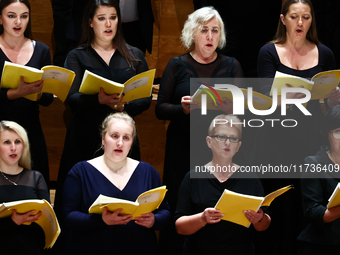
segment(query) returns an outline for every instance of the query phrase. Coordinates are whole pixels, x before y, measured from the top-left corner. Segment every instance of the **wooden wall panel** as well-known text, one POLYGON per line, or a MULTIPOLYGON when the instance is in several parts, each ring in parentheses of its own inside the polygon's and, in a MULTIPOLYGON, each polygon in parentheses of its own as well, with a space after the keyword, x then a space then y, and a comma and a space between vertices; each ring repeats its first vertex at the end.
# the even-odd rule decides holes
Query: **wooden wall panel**
POLYGON ((51 0, 29 0, 31 7, 31 20, 33 37, 35 40, 42 41, 50 47, 51 55, 53 57, 54 46, 53 33, 53 27, 54 23, 53 18, 53 13, 52 9, 51 0))
POLYGON ((192 1, 184 0, 161 0, 161 13, 160 32, 158 68, 157 71, 157 77, 161 77, 164 70, 169 60, 174 57, 182 54, 186 52, 179 38, 185 21, 188 15, 194 11, 193 5, 192 1))
POLYGON ((66 128, 64 120, 64 113, 66 109, 65 105, 57 98, 55 98, 52 104, 48 107, 40 106, 40 119, 45 137, 48 153, 50 172, 50 181, 56 181, 58 175, 59 165, 61 157, 63 151, 64 141, 66 134, 66 128))
POLYGON ((163 175, 163 171, 165 151, 166 136, 166 132, 169 121, 158 120, 155 115, 155 110, 156 100, 153 100, 148 110, 142 114, 135 117, 140 143, 141 156, 141 160, 146 162, 152 165, 159 173, 162 179, 163 175))

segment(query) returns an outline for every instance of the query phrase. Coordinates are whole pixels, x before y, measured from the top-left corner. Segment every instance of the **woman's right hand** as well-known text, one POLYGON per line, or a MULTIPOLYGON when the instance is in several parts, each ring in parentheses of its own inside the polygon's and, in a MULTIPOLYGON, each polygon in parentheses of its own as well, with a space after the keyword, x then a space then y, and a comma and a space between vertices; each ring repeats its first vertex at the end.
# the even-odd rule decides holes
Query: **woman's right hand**
POLYGON ((9 89, 7 93, 7 96, 9 100, 13 100, 18 98, 23 97, 30 94, 36 93, 40 93, 42 89, 43 85, 43 80, 40 80, 36 82, 30 83, 26 83, 24 82, 24 78, 22 75, 20 78, 20 82, 18 88, 14 89, 9 89))
MULTIPOLYGON (((103 88, 101 88, 99 93, 98 96, 98 100, 100 104, 104 104, 110 106, 110 107, 113 105, 121 105, 123 108, 125 103, 126 102, 122 102, 123 94, 121 94, 120 97, 116 97, 120 95, 118 94, 118 93, 110 95, 106 94, 103 88)), ((119 110, 118 108, 117 110, 119 110)))
POLYGON ((221 111, 222 111, 227 114, 232 114, 233 112, 233 102, 229 99, 225 97, 224 97, 222 102, 222 106, 219 101, 216 106, 213 100, 210 101, 210 105, 220 110, 221 111))
MULTIPOLYGON (((306 94, 298 92, 289 92, 287 93, 286 94, 286 98, 289 99, 298 99, 305 98, 306 96, 306 94)), ((284 85, 288 88, 289 88, 293 87, 289 84, 286 84, 284 85)), ((303 88, 305 87, 301 85, 299 88, 303 88)))
POLYGON ((122 208, 118 209, 112 213, 108 211, 107 207, 104 207, 103 213, 102 214, 102 218, 104 222, 108 225, 124 225, 131 221, 132 220, 132 216, 131 214, 122 216, 119 216, 119 213, 123 210, 122 208))
POLYGON ((26 222, 35 222, 42 214, 42 212, 41 211, 34 215, 32 214, 35 213, 35 210, 32 210, 26 213, 22 214, 17 213, 15 209, 13 209, 11 218, 17 225, 21 225, 26 222))
POLYGON ((181 99, 181 103, 183 111, 185 114, 189 114, 191 110, 193 110, 200 107, 200 104, 196 102, 191 102, 191 97, 189 96, 183 96, 181 99))
POLYGON ((205 224, 212 224, 220 222, 221 218, 225 215, 218 210, 214 208, 207 208, 202 212, 201 216, 202 222, 205 224))

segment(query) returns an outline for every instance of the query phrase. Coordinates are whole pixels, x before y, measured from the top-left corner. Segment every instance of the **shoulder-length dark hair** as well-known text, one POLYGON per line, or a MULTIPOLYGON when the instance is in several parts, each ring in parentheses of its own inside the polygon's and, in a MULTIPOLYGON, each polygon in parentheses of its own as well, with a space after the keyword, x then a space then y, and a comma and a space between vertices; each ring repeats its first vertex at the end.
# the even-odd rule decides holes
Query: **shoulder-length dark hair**
MULTIPOLYGON (((316 44, 319 44, 320 42, 317 36, 317 31, 316 26, 314 9, 312 4, 310 0, 286 0, 283 5, 281 11, 281 13, 285 18, 289 10, 289 8, 292 4, 302 2, 300 3, 307 4, 310 8, 311 10, 312 22, 308 32, 307 31, 306 39, 316 44)), ((286 42, 287 38, 286 32, 286 28, 281 21, 281 19, 279 19, 279 21, 275 37, 274 38, 271 42, 272 43, 283 44, 286 42)))
MULTIPOLYGON (((27 1, 29 0, 1 0, 0 3, 0 14, 3 15, 2 11, 3 11, 4 7, 5 8, 9 5, 13 3, 18 2, 25 4, 29 10, 29 20, 25 32, 24 30, 24 35, 26 38, 33 39, 31 27, 31 7, 29 2, 27 1)), ((0 33, 1 35, 4 31, 2 24, 0 27, 0 33)))
POLYGON ((81 37, 80 44, 84 44, 89 47, 94 40, 95 36, 92 26, 90 28, 90 19, 93 19, 97 9, 101 6, 106 6, 113 7, 117 10, 118 22, 116 34, 113 39, 113 43, 116 48, 120 53, 127 61, 130 67, 132 67, 132 61, 139 61, 133 57, 130 53, 124 38, 122 30, 121 14, 120 13, 119 2, 116 0, 90 0, 87 5, 85 9, 84 14, 82 28, 83 32, 81 37))

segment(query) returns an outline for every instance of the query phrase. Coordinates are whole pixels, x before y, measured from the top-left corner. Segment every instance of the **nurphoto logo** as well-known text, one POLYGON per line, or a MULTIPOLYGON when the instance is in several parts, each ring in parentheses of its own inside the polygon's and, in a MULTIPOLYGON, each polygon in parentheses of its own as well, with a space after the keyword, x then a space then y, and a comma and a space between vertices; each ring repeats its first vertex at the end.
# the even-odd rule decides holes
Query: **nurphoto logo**
MULTIPOLYGON (((224 89, 228 90, 232 93, 233 99, 232 101, 233 105, 233 115, 244 115, 245 101, 244 95, 241 89, 234 85, 226 84, 215 84, 215 88, 205 84, 203 85, 207 88, 200 88, 207 93, 207 94, 201 94, 201 115, 207 115, 207 95, 208 94, 213 100, 216 106, 218 104, 209 89, 216 95, 222 106, 222 101, 220 97, 214 88, 220 89, 224 89)), ((311 94, 309 90, 302 88, 286 87, 288 88, 281 88, 281 115, 284 116, 286 115, 286 105, 294 105, 305 115, 311 115, 311 113, 307 110, 303 104, 308 102, 311 98, 311 94), (301 93, 305 94, 305 98, 287 98, 287 93, 301 93)), ((250 112, 256 115, 263 116, 272 114, 278 107, 278 103, 277 88, 273 88, 272 105, 270 109, 264 110, 259 110, 254 108, 253 102, 253 98, 252 87, 247 87, 247 105, 250 112)))

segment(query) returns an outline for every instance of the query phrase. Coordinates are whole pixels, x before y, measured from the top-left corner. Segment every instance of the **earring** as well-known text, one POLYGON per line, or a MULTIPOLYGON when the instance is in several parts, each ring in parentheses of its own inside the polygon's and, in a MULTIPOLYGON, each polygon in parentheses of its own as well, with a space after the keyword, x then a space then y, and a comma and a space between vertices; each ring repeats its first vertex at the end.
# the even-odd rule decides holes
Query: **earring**
POLYGON ((105 150, 104 149, 104 144, 102 144, 101 147, 101 149, 105 150))
POLYGON ((1 27, 3 24, 1 21, 0 23, 1 27))
POLYGON ((285 23, 282 24, 285 26, 285 23))

